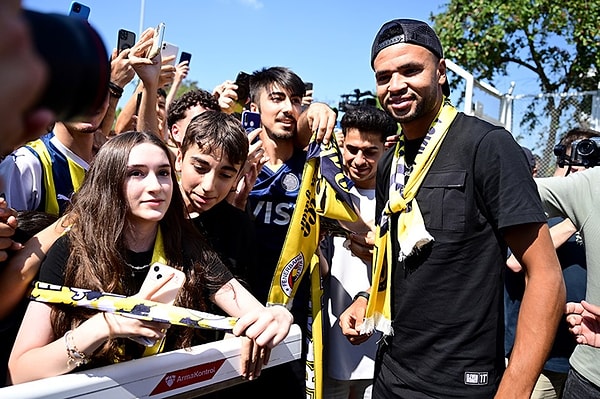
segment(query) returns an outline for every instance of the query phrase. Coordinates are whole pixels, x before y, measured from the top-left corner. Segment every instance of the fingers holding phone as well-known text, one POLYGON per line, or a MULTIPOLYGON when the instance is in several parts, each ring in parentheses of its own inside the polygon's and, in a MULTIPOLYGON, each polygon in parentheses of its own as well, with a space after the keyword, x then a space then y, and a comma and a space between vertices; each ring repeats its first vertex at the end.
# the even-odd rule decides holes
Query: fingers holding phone
POLYGON ((241 113, 249 99, 250 93, 250 74, 240 71, 237 76, 235 81, 236 89, 235 88, 237 98, 236 100, 236 104, 234 108, 234 112, 241 113))
POLYGON ((151 63, 147 57, 147 55, 153 45, 154 41, 154 36, 155 28, 148 28, 141 34, 139 39, 130 50, 129 57, 132 63, 147 63, 151 63))
POLYGON ((160 52, 161 45, 164 34, 164 25, 162 22, 156 29, 150 28, 143 32, 140 39, 131 50, 129 57, 131 64, 139 78, 141 79, 145 87, 158 87, 162 69, 162 62, 160 52))
POLYGON ((214 88, 213 92, 213 96, 215 96, 222 111, 228 114, 231 114, 235 112, 235 109, 237 97, 236 89, 237 87, 233 81, 227 80, 214 88))
POLYGON ((157 262, 151 265, 147 275, 137 296, 157 302, 169 304, 174 304, 180 289, 185 285, 186 278, 184 272, 164 264, 157 262))
POLYGON ((163 43, 165 30, 165 23, 160 23, 154 31, 152 45, 147 57, 152 60, 159 55, 160 55, 163 43))

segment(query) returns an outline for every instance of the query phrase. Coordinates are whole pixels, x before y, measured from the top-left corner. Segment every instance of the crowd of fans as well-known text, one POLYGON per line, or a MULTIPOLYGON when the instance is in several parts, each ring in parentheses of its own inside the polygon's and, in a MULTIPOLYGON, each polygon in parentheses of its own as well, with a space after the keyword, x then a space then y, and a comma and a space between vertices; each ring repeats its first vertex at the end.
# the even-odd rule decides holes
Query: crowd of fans
MULTIPOLYGON (((151 355, 146 348, 158 345, 165 351, 222 339, 226 333, 187 328, 71 306, 29 301, 28 291, 34 281, 153 300, 168 285, 171 275, 149 290, 141 290, 154 262, 166 263, 184 272, 185 278, 175 301, 177 305, 238 318, 230 333, 242 337, 242 376, 249 381, 213 394, 221 398, 252 394, 267 398, 283 394, 272 388, 285 381, 289 398, 302 398, 316 387, 306 380, 307 344, 298 360, 262 370, 269 360, 270 350, 284 339, 295 322, 306 336, 311 333, 311 287, 305 277, 289 306, 267 306, 269 294, 300 191, 309 143, 336 141, 359 219, 324 234, 318 250, 323 276, 324 371, 317 396, 329 398, 412 397, 479 397, 498 396, 571 397, 599 390, 600 370, 592 364, 600 345, 598 315, 597 299, 594 239, 598 238, 597 217, 593 217, 594 169, 565 176, 561 167, 554 178, 536 179, 530 150, 522 150, 507 131, 457 112, 450 103, 442 46, 430 26, 416 20, 394 20, 383 25, 373 44, 371 60, 382 110, 368 104, 345 112, 337 130, 338 114, 325 104, 313 101, 312 88, 287 66, 258 66, 249 76, 247 89, 238 81, 226 80, 212 90, 193 89, 177 94, 190 68, 188 60, 175 65, 173 57, 149 56, 156 39, 154 28, 148 28, 131 48, 111 52, 109 84, 101 89, 104 101, 76 118, 57 119, 51 110, 35 106, 49 78, 46 64, 35 50, 18 0, 0 3, 0 115, 2 119, 0 178, 0 324, 3 341, 0 371, 10 385, 151 355), (260 126, 245 131, 239 110, 260 114, 260 126), (117 113, 125 86, 136 80, 136 88, 117 113)), ((574 129, 563 138, 567 149, 574 140, 600 136, 589 129, 574 129)))

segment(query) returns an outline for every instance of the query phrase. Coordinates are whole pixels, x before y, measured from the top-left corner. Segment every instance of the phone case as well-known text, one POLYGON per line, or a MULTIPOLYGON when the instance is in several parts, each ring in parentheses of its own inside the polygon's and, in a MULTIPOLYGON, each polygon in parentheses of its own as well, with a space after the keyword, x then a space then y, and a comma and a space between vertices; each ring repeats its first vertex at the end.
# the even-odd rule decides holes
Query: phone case
POLYGON ((84 20, 88 20, 90 12, 90 7, 87 6, 78 2, 72 2, 69 13, 69 16, 77 18, 84 20))
POLYGON ((185 61, 188 61, 188 67, 191 62, 191 53, 190 53, 183 51, 182 51, 180 56, 179 63, 181 63, 185 61))
POLYGON ((120 52, 123 50, 133 47, 135 43, 136 37, 135 33, 124 29, 120 29, 118 33, 118 36, 117 51, 120 52))
POLYGON ((169 64, 174 66, 176 61, 176 56, 177 56, 179 52, 179 48, 175 45, 167 42, 163 42, 161 52, 161 57, 163 60, 167 57, 172 56, 174 55, 175 57, 169 64))
POLYGON ((260 127, 261 123, 260 114, 256 112, 248 111, 243 111, 241 119, 242 120, 242 124, 247 133, 249 133, 254 130, 260 127))
POLYGON ((153 301, 168 304, 173 304, 177 296, 180 289, 184 284, 186 279, 184 272, 164 264, 157 262, 150 266, 148 273, 140 290, 140 293, 145 293, 153 290, 163 279, 167 278, 172 274, 174 274, 172 278, 149 298, 153 301))

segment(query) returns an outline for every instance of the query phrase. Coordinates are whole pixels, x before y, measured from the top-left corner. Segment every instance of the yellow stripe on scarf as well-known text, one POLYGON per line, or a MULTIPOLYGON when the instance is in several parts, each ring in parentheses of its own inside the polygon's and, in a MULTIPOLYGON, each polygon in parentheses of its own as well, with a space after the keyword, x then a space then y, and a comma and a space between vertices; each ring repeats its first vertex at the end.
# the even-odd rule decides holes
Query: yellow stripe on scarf
POLYGON ((343 200, 342 194, 349 196, 348 180, 343 173, 341 165, 341 156, 334 140, 326 144, 317 144, 314 135, 309 145, 309 149, 302 176, 301 185, 295 207, 273 279, 268 298, 268 304, 282 304, 290 308, 293 298, 319 243, 319 219, 321 215, 333 219, 349 221, 356 221, 358 216, 354 209, 353 204, 343 200))
POLYGON ((322 288, 319 261, 315 254, 320 238, 320 217, 348 221, 356 221, 358 217, 349 193, 350 180, 343 173, 340 153, 336 141, 331 141, 327 144, 317 144, 314 135, 310 143, 298 197, 269 293, 267 305, 282 304, 291 309, 293 299, 301 280, 306 273, 306 269, 310 267, 312 325, 309 321, 309 352, 307 356, 307 395, 317 399, 321 398, 323 373, 322 304, 322 288))
POLYGON ((404 163, 403 137, 396 146, 391 169, 392 175, 388 202, 385 206, 381 221, 377 227, 376 232, 373 262, 372 280, 373 284, 371 291, 364 322, 360 332, 369 333, 376 329, 387 335, 393 334, 391 323, 391 303, 392 297, 391 282, 392 268, 397 260, 392 259, 392 244, 390 231, 391 215, 399 212, 397 228, 397 239, 400 247, 399 260, 403 260, 433 239, 427 231, 415 197, 435 158, 452 122, 457 114, 457 110, 444 98, 444 103, 429 129, 426 138, 424 150, 416 156, 413 170, 402 190, 394 189, 394 182, 398 184, 396 173, 400 162, 404 163))

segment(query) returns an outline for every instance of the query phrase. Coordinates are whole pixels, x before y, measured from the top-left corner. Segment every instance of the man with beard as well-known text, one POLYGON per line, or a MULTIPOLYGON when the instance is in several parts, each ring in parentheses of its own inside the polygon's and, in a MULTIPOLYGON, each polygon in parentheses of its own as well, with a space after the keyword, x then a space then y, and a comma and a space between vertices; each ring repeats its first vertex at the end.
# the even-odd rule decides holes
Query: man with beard
POLYGON ((72 195, 80 186, 94 154, 94 137, 96 132, 100 130, 108 105, 108 95, 103 105, 92 114, 73 122, 57 122, 51 132, 17 149, 0 163, 0 174, 3 178, 0 182, 0 191, 10 207, 18 211, 33 210, 41 211, 54 215, 62 215, 72 195))
POLYGON ((401 126, 400 140, 380 161, 377 174, 375 258, 372 290, 356 296, 353 303, 340 317, 340 326, 351 343, 365 342, 374 327, 386 334, 379 346, 373 390, 373 398, 529 398, 550 349, 565 302, 565 287, 540 200, 523 150, 506 130, 457 111, 448 99, 450 93, 441 43, 433 30, 424 22, 408 19, 396 19, 383 24, 374 41, 371 56, 379 100, 384 108, 401 126), (503 280, 508 246, 524 268, 527 282, 518 320, 515 344, 505 371, 503 345, 503 280))
MULTIPOLYGON (((305 94, 305 84, 297 74, 284 67, 271 67, 255 71, 250 78, 250 110, 261 113, 261 129, 258 134, 265 156, 256 161, 254 172, 245 172, 245 185, 236 187, 240 193, 234 202, 237 206, 244 207, 251 213, 256 231, 258 260, 256 270, 249 271, 250 290, 262 303, 266 303, 281 251, 286 237, 299 190, 306 157, 305 148, 314 132, 325 141, 331 137, 335 123, 335 113, 324 103, 313 103, 303 112, 302 99, 305 94)), ((241 385, 245 396, 250 390, 263 398, 278 398, 285 394, 289 398, 305 398, 305 374, 306 348, 303 347, 301 359, 265 370, 258 380, 241 385), (286 393, 272 388, 280 385, 283 380, 286 384, 286 393)), ((294 323, 300 325, 304 337, 307 333, 308 302, 310 285, 308 278, 304 278, 295 295, 291 311, 294 317, 294 323)), ((234 394, 227 389, 226 396, 234 394)))

